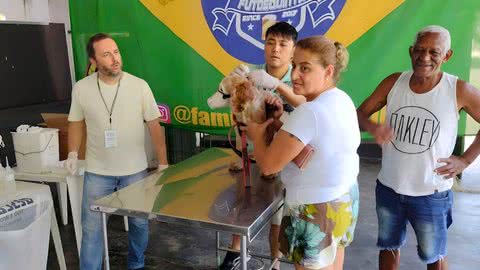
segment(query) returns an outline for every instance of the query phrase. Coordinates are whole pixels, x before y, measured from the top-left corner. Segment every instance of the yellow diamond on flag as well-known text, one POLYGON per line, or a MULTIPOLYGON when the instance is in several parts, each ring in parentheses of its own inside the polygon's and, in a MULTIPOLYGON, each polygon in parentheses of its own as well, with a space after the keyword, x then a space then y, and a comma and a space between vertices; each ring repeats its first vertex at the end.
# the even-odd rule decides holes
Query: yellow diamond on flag
MULTIPOLYGON (((237 40, 246 41, 259 50, 263 48, 263 43, 259 35, 262 22, 273 17, 276 21, 285 20, 295 26, 302 36, 303 27, 307 25, 311 28, 320 27, 327 27, 325 34, 329 38, 340 41, 347 46, 351 44, 404 2, 404 0, 365 0, 313 0, 301 1, 297 0, 285 1, 237 0, 218 1, 214 0, 204 0, 204 5, 216 5, 209 14, 211 21, 207 20, 201 0, 141 0, 142 4, 177 36, 217 69, 224 74, 228 74, 241 61, 229 53, 225 48, 235 47, 237 40), (226 45, 221 43, 216 39, 223 34, 229 38, 231 34, 236 36, 226 45), (273 10, 276 14, 266 14, 273 10), (344 3, 343 7, 339 7, 339 3, 344 3)), ((236 52, 245 49, 241 47, 234 50, 236 52)))

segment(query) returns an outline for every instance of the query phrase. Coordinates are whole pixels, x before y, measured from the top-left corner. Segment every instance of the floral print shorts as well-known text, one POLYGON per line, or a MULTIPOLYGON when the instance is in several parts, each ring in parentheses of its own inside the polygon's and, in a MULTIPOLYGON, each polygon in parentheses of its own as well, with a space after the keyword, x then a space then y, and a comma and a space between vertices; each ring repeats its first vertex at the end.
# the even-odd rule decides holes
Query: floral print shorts
POLYGON ((284 216, 282 220, 281 231, 279 238, 280 244, 280 249, 293 262, 311 269, 319 269, 333 264, 336 255, 337 247, 346 247, 353 241, 359 206, 359 195, 358 184, 355 184, 350 191, 335 200, 327 202, 315 204, 295 205, 285 205, 284 216))

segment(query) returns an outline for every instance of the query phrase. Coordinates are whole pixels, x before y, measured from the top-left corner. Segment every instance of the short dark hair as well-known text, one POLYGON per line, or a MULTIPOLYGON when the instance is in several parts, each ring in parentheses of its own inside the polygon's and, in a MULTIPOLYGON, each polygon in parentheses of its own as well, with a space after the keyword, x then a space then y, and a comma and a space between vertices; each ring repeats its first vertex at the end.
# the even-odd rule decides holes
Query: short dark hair
POLYGON ((291 38, 294 43, 297 41, 298 33, 296 29, 291 25, 286 22, 282 21, 276 23, 267 29, 265 36, 266 38, 270 35, 279 35, 286 38, 291 38))
POLYGON ((95 58, 95 51, 93 47, 94 43, 105 39, 113 39, 111 36, 105 33, 98 33, 90 37, 90 38, 87 44, 87 53, 89 58, 95 58))

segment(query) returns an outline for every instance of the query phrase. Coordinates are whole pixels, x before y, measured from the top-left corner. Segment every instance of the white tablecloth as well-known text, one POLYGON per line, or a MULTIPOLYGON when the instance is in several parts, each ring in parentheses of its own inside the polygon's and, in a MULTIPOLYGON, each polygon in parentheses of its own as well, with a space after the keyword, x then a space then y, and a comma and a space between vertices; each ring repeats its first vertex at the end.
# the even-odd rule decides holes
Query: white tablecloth
MULTIPOLYGON (((31 270, 40 269, 46 269, 48 253, 51 225, 58 229, 57 224, 52 224, 52 220, 57 220, 52 216, 53 206, 52 198, 49 186, 39 184, 20 182, 16 182, 17 191, 14 197, 7 201, 0 204, 0 269, 27 269, 31 270)), ((55 238, 59 236, 54 235, 55 238)))

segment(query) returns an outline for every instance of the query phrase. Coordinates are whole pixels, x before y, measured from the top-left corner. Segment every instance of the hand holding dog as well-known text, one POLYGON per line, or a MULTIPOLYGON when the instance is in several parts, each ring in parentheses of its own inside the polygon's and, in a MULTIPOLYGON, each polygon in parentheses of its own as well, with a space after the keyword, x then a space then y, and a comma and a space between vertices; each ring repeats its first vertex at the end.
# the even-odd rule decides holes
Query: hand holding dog
POLYGON ((272 116, 276 119, 280 119, 284 111, 283 107, 283 103, 281 99, 277 96, 273 94, 269 93, 265 98, 265 103, 275 108, 275 109, 272 116))
POLYGON ((264 140, 267 126, 271 124, 274 120, 275 119, 272 118, 268 119, 264 122, 260 124, 253 122, 253 121, 248 123, 248 125, 240 128, 242 131, 246 131, 247 133, 248 138, 254 142, 254 143, 258 141, 259 140, 264 140))
POLYGON ((250 72, 247 76, 256 86, 269 89, 275 89, 279 86, 280 82, 280 80, 268 74, 265 70, 261 69, 262 70, 257 70, 250 72))
POLYGON ((239 64, 229 75, 230 76, 235 75, 239 76, 246 77, 250 71, 249 67, 243 64, 239 64))

